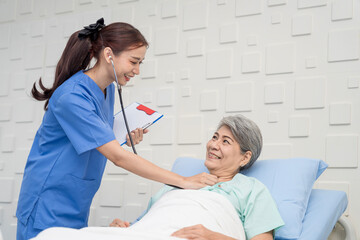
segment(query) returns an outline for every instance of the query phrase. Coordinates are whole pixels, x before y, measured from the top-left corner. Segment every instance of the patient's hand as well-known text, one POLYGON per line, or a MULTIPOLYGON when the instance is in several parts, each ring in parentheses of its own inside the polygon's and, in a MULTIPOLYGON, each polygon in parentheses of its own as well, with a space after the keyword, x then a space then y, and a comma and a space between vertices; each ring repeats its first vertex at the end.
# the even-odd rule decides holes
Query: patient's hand
POLYGON ((199 189, 203 187, 210 186, 211 186, 217 183, 218 181, 218 177, 214 175, 204 172, 190 177, 186 177, 185 179, 186 184, 183 186, 182 187, 186 189, 199 189))
POLYGON ((130 226, 130 223, 126 221, 123 221, 119 219, 114 219, 112 223, 108 226, 113 227, 119 227, 126 228, 130 226))
POLYGON ((171 236, 188 239, 203 240, 216 240, 220 239, 225 240, 236 240, 233 238, 229 237, 217 232, 214 232, 206 228, 203 225, 200 224, 192 226, 183 228, 173 233, 171 236))

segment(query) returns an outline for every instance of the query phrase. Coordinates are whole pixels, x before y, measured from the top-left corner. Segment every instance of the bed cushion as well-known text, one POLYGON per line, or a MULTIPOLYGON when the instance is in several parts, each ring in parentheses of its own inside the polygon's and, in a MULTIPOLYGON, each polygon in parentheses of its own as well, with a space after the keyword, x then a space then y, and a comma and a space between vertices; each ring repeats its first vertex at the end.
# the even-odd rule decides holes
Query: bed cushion
MULTIPOLYGON (((256 161, 252 167, 242 172, 245 175, 256 178, 266 185, 277 204, 280 213, 285 223, 285 225, 276 232, 275 239, 298 239, 302 230, 302 222, 304 218, 309 199, 314 182, 322 173, 327 168, 327 164, 321 160, 304 158, 292 158, 290 159, 282 159, 260 160, 256 161)), ((207 170, 204 164, 204 160, 184 157, 177 159, 173 166, 173 171, 184 176, 191 176, 207 170)))
POLYGON ((300 236, 297 240, 320 239, 327 239, 331 233, 338 219, 339 219, 346 209, 348 202, 347 196, 345 192, 341 191, 333 190, 317 189, 313 189, 311 193, 309 201, 307 210, 303 222, 303 230, 300 236))

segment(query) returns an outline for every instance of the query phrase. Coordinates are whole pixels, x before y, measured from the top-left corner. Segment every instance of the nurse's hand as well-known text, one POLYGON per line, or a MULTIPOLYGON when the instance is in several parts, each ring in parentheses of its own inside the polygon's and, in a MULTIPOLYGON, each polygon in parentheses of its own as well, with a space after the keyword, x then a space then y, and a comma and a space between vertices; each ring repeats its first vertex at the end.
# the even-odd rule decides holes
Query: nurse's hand
POLYGON ((119 227, 126 228, 130 226, 130 223, 126 221, 123 221, 119 219, 114 219, 112 223, 108 226, 113 227, 119 227))
MULTIPOLYGON (((147 129, 143 130, 142 128, 138 128, 136 129, 131 132, 130 132, 134 145, 139 144, 143 139, 143 134, 145 134, 149 132, 149 130, 147 129)), ((126 138, 127 142, 126 143, 127 146, 131 147, 131 144, 129 136, 127 134, 126 138)))
POLYGON ((185 177, 185 182, 186 182, 183 188, 188 189, 199 189, 207 186, 211 186, 217 183, 218 181, 218 177, 214 175, 205 172, 189 177, 185 177))

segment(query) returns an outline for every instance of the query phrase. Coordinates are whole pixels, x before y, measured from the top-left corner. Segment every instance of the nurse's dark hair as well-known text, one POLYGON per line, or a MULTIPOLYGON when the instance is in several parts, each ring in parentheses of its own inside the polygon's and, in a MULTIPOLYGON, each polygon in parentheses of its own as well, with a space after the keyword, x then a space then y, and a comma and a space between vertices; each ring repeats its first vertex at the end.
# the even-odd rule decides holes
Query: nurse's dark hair
POLYGON ((41 101, 46 101, 43 109, 47 110, 49 99, 57 88, 73 75, 79 71, 89 68, 91 60, 94 58, 98 61, 102 50, 106 47, 110 47, 112 50, 114 55, 118 55, 123 51, 133 49, 144 46, 148 47, 148 43, 145 38, 140 32, 140 31, 131 25, 126 23, 116 22, 104 27, 98 31, 95 38, 93 34, 86 37, 79 38, 79 30, 71 35, 67 43, 60 59, 57 64, 55 74, 55 79, 51 88, 47 88, 43 84, 41 77, 38 82, 40 89, 39 91, 35 81, 31 93, 34 98, 41 101))
POLYGON ((241 171, 250 168, 253 164, 258 158, 261 152, 263 144, 262 134, 259 128, 255 122, 251 120, 240 114, 232 116, 224 117, 220 122, 217 129, 219 129, 223 126, 227 126, 231 131, 237 143, 239 143, 241 152, 244 154, 249 150, 252 154, 250 161, 244 166, 240 167, 239 171, 241 171))

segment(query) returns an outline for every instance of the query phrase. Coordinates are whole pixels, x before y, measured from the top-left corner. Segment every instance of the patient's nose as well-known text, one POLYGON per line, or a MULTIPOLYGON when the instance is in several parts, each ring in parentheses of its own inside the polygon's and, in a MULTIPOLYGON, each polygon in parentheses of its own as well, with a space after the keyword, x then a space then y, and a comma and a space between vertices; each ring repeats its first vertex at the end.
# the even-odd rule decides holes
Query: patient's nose
POLYGON ((211 141, 210 145, 211 149, 219 149, 219 141, 211 141))

